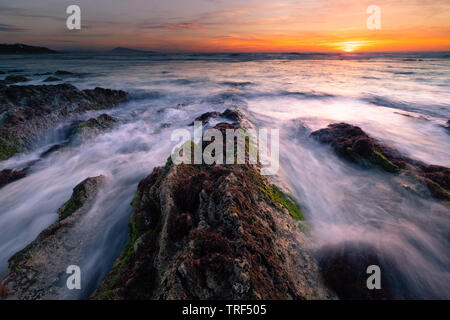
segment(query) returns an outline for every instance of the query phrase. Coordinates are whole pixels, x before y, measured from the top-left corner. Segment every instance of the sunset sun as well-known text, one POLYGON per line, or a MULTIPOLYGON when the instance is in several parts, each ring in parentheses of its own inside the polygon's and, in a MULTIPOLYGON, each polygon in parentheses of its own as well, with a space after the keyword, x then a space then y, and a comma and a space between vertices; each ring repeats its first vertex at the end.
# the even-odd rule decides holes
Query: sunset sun
POLYGON ((336 45, 336 46, 340 51, 347 52, 352 52, 356 51, 364 45, 363 42, 359 41, 346 41, 348 42, 343 42, 336 45))

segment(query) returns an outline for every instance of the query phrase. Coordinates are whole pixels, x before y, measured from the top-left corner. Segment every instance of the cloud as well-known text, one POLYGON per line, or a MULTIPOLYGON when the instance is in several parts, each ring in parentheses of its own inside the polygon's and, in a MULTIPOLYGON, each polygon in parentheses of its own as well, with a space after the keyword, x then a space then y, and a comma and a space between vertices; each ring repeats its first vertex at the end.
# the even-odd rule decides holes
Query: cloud
POLYGON ((163 29, 171 30, 184 29, 198 29, 200 28, 200 24, 198 23, 180 23, 176 24, 167 24, 163 26, 163 29))
POLYGON ((4 24, 0 24, 0 32, 23 32, 29 30, 24 28, 14 26, 12 25, 4 24))
POLYGON ((64 15, 59 16, 46 14, 41 14, 42 10, 19 8, 17 8, 5 6, 0 5, 0 14, 3 15, 10 17, 14 16, 19 17, 41 18, 54 20, 58 21, 62 21, 66 19, 64 15))
POLYGON ((195 29, 199 29, 203 26, 199 23, 195 22, 189 22, 185 23, 176 23, 156 24, 141 24, 139 27, 146 29, 155 29, 174 30, 179 30, 186 29, 191 30, 195 29))

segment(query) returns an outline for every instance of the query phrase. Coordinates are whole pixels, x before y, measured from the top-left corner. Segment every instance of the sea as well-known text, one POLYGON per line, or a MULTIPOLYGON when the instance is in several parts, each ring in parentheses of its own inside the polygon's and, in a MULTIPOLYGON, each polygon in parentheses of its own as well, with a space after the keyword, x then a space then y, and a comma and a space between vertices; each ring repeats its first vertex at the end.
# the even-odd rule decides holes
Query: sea
MULTIPOLYGON (((132 208, 130 204, 136 192, 138 182, 152 172, 154 167, 164 165, 175 144, 170 138, 175 129, 193 130, 189 124, 198 116, 209 111, 223 111, 228 108, 239 108, 257 128, 278 129, 280 138, 280 169, 271 179, 283 186, 298 200, 304 210, 312 251, 339 243, 369 244, 388 257, 401 272, 409 297, 420 299, 450 299, 450 210, 448 206, 429 197, 417 197, 402 186, 402 178, 376 169, 361 169, 337 157, 329 146, 322 145, 310 137, 310 133, 331 123, 344 122, 359 126, 368 134, 408 156, 426 163, 450 167, 450 130, 445 128, 450 117, 450 52, 309 53, 147 53, 124 55, 87 52, 40 55, 5 55, 0 57, 0 70, 21 69, 17 74, 25 76, 31 80, 17 85, 42 85, 47 76, 35 74, 65 70, 74 74, 58 76, 62 80, 50 84, 69 83, 80 89, 100 87, 125 90, 129 93, 129 100, 112 109, 86 112, 79 117, 85 119, 107 113, 122 120, 118 127, 82 144, 70 146, 54 153, 36 164, 28 176, 0 189, 0 277, 6 277, 9 258, 34 240, 38 234, 58 219, 57 209, 70 198, 73 188, 86 178, 104 174, 107 178, 94 204, 79 223, 87 233, 95 233, 93 240, 83 248, 83 259, 72 262, 82 269, 82 290, 58 289, 60 299, 88 299, 128 242, 128 223, 132 208)), ((0 163, 0 169, 22 167, 53 145, 63 143, 65 130, 69 123, 61 123, 43 134, 28 151, 0 163)))

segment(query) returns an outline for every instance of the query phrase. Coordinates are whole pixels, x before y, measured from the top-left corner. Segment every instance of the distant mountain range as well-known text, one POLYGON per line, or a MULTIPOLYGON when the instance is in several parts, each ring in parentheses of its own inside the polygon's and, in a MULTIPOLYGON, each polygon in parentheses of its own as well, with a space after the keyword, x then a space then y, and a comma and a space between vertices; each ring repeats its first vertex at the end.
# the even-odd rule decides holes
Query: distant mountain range
POLYGON ((0 54, 47 54, 58 53, 58 52, 45 47, 29 46, 30 45, 18 44, 0 44, 0 54))

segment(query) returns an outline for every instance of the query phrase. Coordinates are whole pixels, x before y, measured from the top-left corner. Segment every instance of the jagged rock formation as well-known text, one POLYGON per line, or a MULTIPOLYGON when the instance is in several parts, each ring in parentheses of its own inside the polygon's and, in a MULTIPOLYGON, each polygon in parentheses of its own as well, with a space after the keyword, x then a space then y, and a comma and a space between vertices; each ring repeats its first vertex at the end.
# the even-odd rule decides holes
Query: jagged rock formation
POLYGON ((446 167, 426 164, 420 161, 409 158, 403 155, 398 151, 370 137, 359 127, 344 123, 338 123, 336 124, 331 124, 326 128, 313 132, 311 135, 323 143, 330 144, 337 154, 342 157, 361 166, 366 167, 376 166, 387 172, 401 174, 409 179, 414 186, 405 185, 405 187, 414 189, 419 193, 424 193, 420 190, 422 185, 426 186, 433 197, 441 200, 450 201, 450 169, 446 167))
POLYGON ((58 290, 65 287, 66 276, 65 269, 75 261, 82 261, 81 248, 83 243, 89 241, 90 236, 81 230, 74 230, 76 224, 88 210, 96 196, 104 177, 100 176, 86 179, 74 188, 71 198, 58 209, 59 220, 40 233, 38 237, 25 248, 10 258, 8 274, 2 284, 6 289, 7 299, 58 299, 58 290), (80 231, 84 237, 78 236, 80 231))
MULTIPOLYGON (((139 183, 138 190, 132 205, 134 209, 129 223, 130 231, 130 241, 98 289, 93 295, 93 299, 308 299, 334 297, 321 283, 317 265, 307 249, 309 240, 303 231, 305 227, 301 210, 295 199, 286 194, 259 173, 258 165, 174 165, 169 157, 166 166, 155 168, 151 174, 139 183)), ((225 134, 225 130, 238 128, 230 124, 222 123, 214 126, 225 134)))
POLYGON ((127 95, 124 91, 99 88, 91 90, 79 90, 71 84, 60 84, 58 85, 37 85, 0 87, 0 161, 8 158, 15 154, 24 150, 37 138, 42 131, 51 128, 56 122, 69 119, 84 111, 105 109, 114 107, 119 103, 125 101, 127 95))

